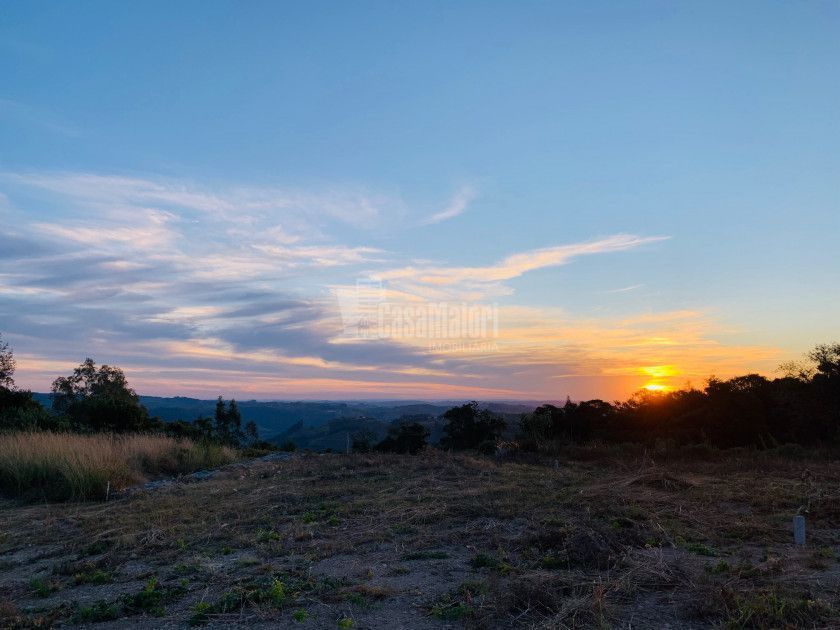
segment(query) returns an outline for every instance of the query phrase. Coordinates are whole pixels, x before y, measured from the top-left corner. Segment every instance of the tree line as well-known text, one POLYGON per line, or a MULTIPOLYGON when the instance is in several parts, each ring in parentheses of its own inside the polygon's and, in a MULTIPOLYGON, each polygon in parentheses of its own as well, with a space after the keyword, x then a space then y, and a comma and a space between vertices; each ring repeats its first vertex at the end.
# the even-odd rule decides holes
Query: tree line
MULTIPOLYGON (((524 450, 544 450, 558 445, 593 442, 620 443, 651 443, 663 440, 676 445, 704 444, 718 448, 741 447, 767 448, 785 444, 809 446, 840 446, 840 343, 818 345, 806 355, 805 362, 784 364, 784 376, 772 379, 754 373, 725 380, 710 378, 703 390, 692 388, 669 392, 640 392, 623 402, 593 400, 540 405, 532 413, 522 414, 516 426, 509 426, 504 417, 483 408, 475 401, 449 409, 441 416, 444 424, 440 448, 493 452, 503 440, 524 450)), ((255 423, 243 421, 235 400, 217 399, 214 417, 166 422, 150 416, 120 369, 86 360, 69 376, 56 378, 51 389, 51 410, 44 409, 29 392, 14 385, 15 359, 9 346, 0 339, 0 430, 53 430, 127 432, 157 432, 240 447, 268 444, 259 442, 255 423)), ((352 450, 360 452, 378 451, 415 454, 427 446, 430 429, 418 422, 395 422, 383 439, 377 442, 370 433, 352 435, 352 450)))
POLYGON ((725 380, 711 378, 704 389, 689 389, 660 393, 641 391, 625 402, 609 403, 598 399, 575 403, 568 400, 563 406, 543 405, 521 419, 519 437, 522 447, 539 449, 545 443, 558 442, 581 443, 586 441, 649 443, 662 439, 676 445, 705 444, 719 448, 740 447, 768 448, 784 444, 797 444, 805 446, 840 446, 840 344, 821 344, 808 353, 806 362, 784 364, 784 376, 772 380, 754 373, 725 380))
MULTIPOLYGON (((808 353, 804 362, 783 364, 783 377, 771 379, 755 373, 724 380, 711 377, 703 389, 690 388, 669 392, 641 391, 625 401, 608 402, 598 399, 576 402, 567 399, 563 405, 544 404, 519 418, 518 426, 508 426, 503 417, 479 406, 475 401, 448 410, 443 416, 445 424, 440 446, 448 449, 493 452, 504 439, 510 447, 531 451, 550 450, 564 444, 603 443, 632 443, 651 444, 663 442, 677 446, 702 444, 718 448, 745 447, 770 448, 786 444, 796 444, 808 447, 840 447, 840 343, 818 345, 808 353)), ((392 427, 387 438, 369 450, 416 452, 426 444, 419 426, 406 424, 392 427)), ((363 441, 358 450, 365 450, 363 441)))
POLYGON ((244 423, 235 400, 226 401, 220 396, 216 403, 214 417, 199 417, 192 421, 179 420, 166 422, 150 415, 137 394, 129 385, 121 368, 107 365, 98 366, 89 357, 68 376, 56 378, 51 387, 51 408, 47 410, 35 399, 30 391, 17 388, 14 382, 15 362, 13 352, 0 337, 0 430, 50 430, 54 431, 126 433, 149 432, 204 441, 209 441, 238 448, 271 446, 260 442, 256 425, 251 421, 244 423))

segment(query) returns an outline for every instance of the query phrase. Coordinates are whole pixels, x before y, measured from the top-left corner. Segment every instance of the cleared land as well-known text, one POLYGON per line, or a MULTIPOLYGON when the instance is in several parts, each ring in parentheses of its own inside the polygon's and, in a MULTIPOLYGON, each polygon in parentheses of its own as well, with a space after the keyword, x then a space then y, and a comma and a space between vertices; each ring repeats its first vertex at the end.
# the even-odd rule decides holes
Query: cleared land
POLYGON ((373 455, 303 455, 284 462, 232 465, 212 479, 131 494, 107 503, 23 505, 7 501, 0 509, 0 627, 80 623, 108 627, 262 626, 412 628, 477 627, 838 627, 840 621, 840 462, 780 459, 743 453, 706 460, 656 463, 646 456, 581 449, 573 457, 521 463, 431 451, 418 457, 373 455), (808 510, 808 546, 792 546, 791 517, 801 506, 808 510))

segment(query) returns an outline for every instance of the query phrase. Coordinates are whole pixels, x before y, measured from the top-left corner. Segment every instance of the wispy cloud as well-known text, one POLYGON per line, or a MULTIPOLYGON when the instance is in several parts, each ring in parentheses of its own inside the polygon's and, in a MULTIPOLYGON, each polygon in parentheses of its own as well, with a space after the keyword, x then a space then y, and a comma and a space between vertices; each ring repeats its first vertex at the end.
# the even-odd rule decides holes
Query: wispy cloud
POLYGON ((612 294, 617 293, 625 293, 630 292, 645 286, 644 284, 635 284, 624 287, 608 290, 602 291, 602 293, 612 294))
POLYGON ((52 192, 74 201, 79 208, 94 208, 112 213, 121 209, 154 208, 192 217, 197 215, 242 223, 260 223, 263 228, 273 219, 284 218, 288 224, 287 228, 297 228, 309 234, 311 225, 333 220, 361 228, 371 227, 385 215, 401 214, 406 210, 401 198, 350 186, 325 186, 314 191, 297 188, 238 186, 209 188, 186 181, 161 178, 154 179, 117 175, 70 172, 49 172, 44 173, 0 173, 0 178, 12 183, 52 192))
POLYGON ((427 218, 422 223, 426 225, 439 223, 461 215, 475 198, 476 194, 473 188, 469 186, 464 186, 453 197, 445 209, 427 218))
POLYGON ((467 285, 488 285, 515 278, 533 270, 567 264, 577 257, 623 251, 668 239, 668 236, 640 236, 619 234, 596 240, 531 250, 511 255, 492 265, 468 267, 448 267, 436 266, 406 267, 384 271, 377 275, 380 279, 398 283, 402 281, 420 285, 439 287, 467 285))

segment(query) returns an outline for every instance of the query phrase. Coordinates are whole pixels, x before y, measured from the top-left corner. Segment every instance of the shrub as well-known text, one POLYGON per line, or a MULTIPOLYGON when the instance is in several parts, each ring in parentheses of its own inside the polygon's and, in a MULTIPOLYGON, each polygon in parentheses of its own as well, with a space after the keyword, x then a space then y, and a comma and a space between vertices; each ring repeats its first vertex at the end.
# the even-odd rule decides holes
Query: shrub
POLYGON ((377 445, 376 449, 383 452, 391 452, 403 454, 416 454, 425 448, 429 434, 429 429, 418 423, 401 423, 403 424, 393 425, 389 428, 386 438, 377 445))
POLYGON ((487 442, 497 442, 505 428, 505 422, 503 418, 488 410, 480 410, 477 401, 473 401, 464 405, 450 409, 444 414, 444 419, 448 422, 444 428, 444 436, 441 441, 441 446, 456 450, 475 449, 487 442))

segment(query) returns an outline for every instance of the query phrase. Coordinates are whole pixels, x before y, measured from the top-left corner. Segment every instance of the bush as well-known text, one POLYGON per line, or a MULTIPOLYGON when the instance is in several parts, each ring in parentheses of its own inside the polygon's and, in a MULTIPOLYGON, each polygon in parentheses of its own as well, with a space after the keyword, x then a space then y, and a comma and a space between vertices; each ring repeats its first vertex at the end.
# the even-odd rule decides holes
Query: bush
POLYGON ((426 427, 418 423, 404 423, 390 426, 387 437, 377 445, 376 449, 383 452, 390 452, 404 454, 416 454, 426 447, 429 431, 426 427))
POLYGON ((475 400, 462 406, 450 409, 443 415, 447 423, 444 428, 444 436, 441 440, 441 446, 455 450, 476 449, 488 442, 494 443, 498 440, 505 428, 505 422, 503 418, 488 410, 481 410, 475 400))

